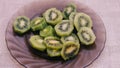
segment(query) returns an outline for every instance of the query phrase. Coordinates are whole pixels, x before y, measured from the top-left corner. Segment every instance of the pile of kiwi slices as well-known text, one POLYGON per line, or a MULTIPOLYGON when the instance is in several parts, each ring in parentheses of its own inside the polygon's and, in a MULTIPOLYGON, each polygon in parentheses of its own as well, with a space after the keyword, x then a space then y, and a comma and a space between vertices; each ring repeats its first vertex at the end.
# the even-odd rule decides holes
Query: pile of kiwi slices
POLYGON ((76 56, 78 53, 80 49, 80 46, 81 44, 85 46, 91 46, 95 41, 96 37, 92 29, 92 20, 90 16, 82 12, 77 12, 75 4, 67 4, 63 11, 56 8, 50 8, 46 10, 43 14, 40 14, 43 16, 35 17, 34 19, 30 20, 28 17, 24 16, 19 16, 14 22, 13 26, 14 32, 16 32, 18 34, 23 35, 29 31, 34 32, 39 31, 39 34, 35 35, 33 35, 28 39, 31 46, 33 48, 40 51, 41 52, 45 52, 50 57, 62 57, 64 61, 65 60, 68 60, 76 56))

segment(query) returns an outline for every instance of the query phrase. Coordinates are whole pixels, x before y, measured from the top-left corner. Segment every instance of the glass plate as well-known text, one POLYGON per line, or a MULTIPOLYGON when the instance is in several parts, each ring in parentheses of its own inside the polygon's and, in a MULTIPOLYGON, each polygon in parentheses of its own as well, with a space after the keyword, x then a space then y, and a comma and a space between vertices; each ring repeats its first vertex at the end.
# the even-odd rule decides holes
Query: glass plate
POLYGON ((6 42, 9 50, 11 54, 14 58, 15 59, 21 64, 25 67, 30 68, 82 68, 87 66, 91 64, 94 60, 98 58, 98 57, 102 51, 105 45, 106 38, 106 34, 105 29, 103 22, 99 16, 91 9, 87 6, 76 1, 70 0, 46 0, 44 1, 36 1, 29 4, 23 7, 14 14, 10 20, 8 26, 6 30, 6 42), (36 56, 38 55, 33 54, 29 48, 28 42, 27 44, 26 41, 26 36, 27 34, 23 36, 19 36, 14 33, 12 27, 13 21, 14 21, 16 17, 23 15, 28 17, 32 19, 34 17, 41 14, 47 9, 53 7, 54 7, 62 11, 66 4, 71 3, 71 2, 76 4, 77 6, 77 11, 86 13, 87 14, 90 16, 91 16, 93 23, 93 30, 96 36, 95 44, 91 47, 90 48, 82 47, 78 55, 73 59, 65 62, 61 61, 50 60, 40 57, 36 56))

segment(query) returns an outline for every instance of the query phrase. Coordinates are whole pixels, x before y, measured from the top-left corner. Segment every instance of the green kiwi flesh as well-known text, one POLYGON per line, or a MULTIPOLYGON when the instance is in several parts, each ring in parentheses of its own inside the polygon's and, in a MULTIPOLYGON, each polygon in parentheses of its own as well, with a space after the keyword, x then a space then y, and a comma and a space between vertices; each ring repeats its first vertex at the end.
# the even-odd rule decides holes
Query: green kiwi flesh
POLYGON ((74 42, 70 41, 65 43, 64 43, 61 53, 62 58, 65 60, 69 60, 69 59, 74 57, 78 54, 80 47, 80 45, 74 42))
MULTIPOLYGON (((58 9, 53 7, 48 9, 42 14, 39 15, 42 17, 37 16, 32 19, 29 19, 29 18, 25 16, 21 16, 17 17, 13 24, 13 28, 14 32, 19 33, 17 34, 22 35, 26 33, 26 32, 30 34, 31 35, 29 39, 28 38, 30 46, 33 51, 35 50, 35 54, 42 54, 41 57, 44 55, 44 57, 48 57, 49 55, 49 59, 51 57, 54 59, 58 58, 62 59, 61 58, 65 61, 73 58, 78 55, 80 49, 85 47, 89 47, 95 43, 96 37, 92 29, 93 26, 92 17, 89 16, 89 14, 81 12, 77 12, 76 5, 72 3, 66 5, 62 12, 61 10, 62 8, 62 7, 58 9), (30 30, 32 32, 27 32, 30 30), (45 54, 42 53, 47 53, 45 54), (82 46, 84 47, 81 47, 82 46)), ((26 37, 27 33, 25 36, 26 37)), ((82 11, 81 9, 80 11, 82 11)))
POLYGON ((13 28, 15 32, 21 35, 22 35, 28 31, 29 29, 30 31, 30 19, 28 17, 24 16, 20 16, 18 17, 17 17, 13 24, 13 28))
POLYGON ((41 31, 40 32, 40 36, 44 37, 53 36, 54 36, 54 34, 55 32, 53 27, 52 26, 48 26, 46 27, 41 31))
POLYGON ((29 40, 31 47, 40 51, 42 51, 46 50, 46 47, 44 43, 43 44, 44 39, 38 35, 35 35, 31 36, 29 40))
POLYGON ((31 29, 34 31, 36 31, 44 29, 47 25, 47 24, 44 18, 40 17, 38 17, 34 18, 31 22, 31 29))
POLYGON ((51 36, 47 37, 45 37, 44 42, 46 44, 47 48, 55 49, 58 50, 56 49, 61 49, 63 45, 62 44, 59 38, 51 36))
POLYGON ((63 15, 65 19, 69 19, 69 17, 72 12, 76 12, 76 4, 75 6, 72 2, 71 4, 69 4, 65 7, 63 11, 63 15))
POLYGON ((61 52, 60 54, 61 50, 62 49, 59 50, 47 48, 47 54, 51 57, 57 57, 61 56, 61 52))
POLYGON ((92 26, 92 21, 90 16, 84 13, 77 13, 75 16, 74 21, 74 25, 77 31, 80 31, 78 30, 82 27, 86 27, 91 28, 92 26))
POLYGON ((46 10, 44 14, 43 15, 46 20, 47 23, 52 25, 56 25, 58 23, 62 21, 63 17, 61 11, 57 10, 59 9, 53 8, 49 8, 51 9, 46 10))
POLYGON ((85 45, 90 45, 94 43, 96 38, 96 37, 91 28, 86 27, 82 27, 77 34, 79 38, 81 43, 85 45))
POLYGON ((64 20, 60 23, 59 23, 54 27, 57 34, 57 35, 62 36, 67 36, 71 34, 74 28, 72 23, 68 20, 64 20))
POLYGON ((73 24, 74 22, 74 20, 77 13, 76 12, 72 12, 69 17, 69 19, 73 24))
POLYGON ((71 41, 75 42, 79 44, 79 40, 77 36, 75 36, 77 35, 73 33, 68 36, 65 36, 61 37, 62 44, 63 43, 67 43, 65 42, 71 41))

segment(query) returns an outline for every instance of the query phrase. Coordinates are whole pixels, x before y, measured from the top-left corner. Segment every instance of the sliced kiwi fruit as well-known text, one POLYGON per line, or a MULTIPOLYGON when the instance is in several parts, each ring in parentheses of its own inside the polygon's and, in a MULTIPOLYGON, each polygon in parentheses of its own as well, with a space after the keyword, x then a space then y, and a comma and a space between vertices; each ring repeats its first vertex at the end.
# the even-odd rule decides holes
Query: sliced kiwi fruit
POLYGON ((77 36, 73 33, 68 36, 65 36, 61 37, 62 44, 63 43, 67 43, 65 42, 71 41, 75 42, 79 44, 79 40, 77 36))
POLYGON ((45 37, 44 42, 46 44, 47 48, 55 49, 58 50, 56 49, 61 49, 63 45, 62 44, 59 38, 51 36, 47 37, 45 37))
POLYGON ((38 35, 34 35, 32 36, 31 36, 29 40, 31 47, 40 51, 42 51, 46 50, 46 45, 43 43, 44 39, 38 35))
POLYGON ((51 57, 57 57, 61 55, 61 52, 60 54, 61 50, 60 48, 59 50, 47 48, 47 54, 51 57))
POLYGON ((76 12, 72 12, 69 17, 69 19, 73 24, 74 22, 74 20, 77 13, 76 12))
POLYGON ((62 58, 65 60, 67 60, 74 57, 78 54, 80 48, 80 44, 79 46, 76 42, 70 41, 65 43, 64 43, 61 53, 62 58))
POLYGON ((30 19, 25 16, 21 16, 17 17, 13 24, 13 28, 15 32, 21 35, 27 32, 30 28, 30 19))
POLYGON ((67 20, 63 20, 60 24, 59 22, 55 27, 55 30, 57 34, 57 35, 62 36, 67 36, 71 34, 74 28, 71 22, 72 21, 67 20))
POLYGON ((51 8, 47 10, 46 11, 43 15, 47 22, 48 23, 52 25, 56 25, 57 23, 61 22, 63 18, 62 14, 58 9, 54 8, 51 8))
POLYGON ((74 25, 77 31, 80 31, 78 30, 82 27, 86 27, 91 28, 92 26, 92 21, 90 16, 84 13, 78 13, 75 15, 74 24, 74 25))
POLYGON ((61 58, 65 60, 65 61, 75 57, 78 53, 80 49, 81 43, 84 47, 85 44, 87 47, 89 46, 93 44, 94 44, 96 37, 93 31, 92 30, 92 20, 90 16, 86 14, 81 12, 77 12, 76 7, 77 6, 72 3, 71 3, 66 6, 65 7, 63 11, 59 10, 55 8, 50 8, 43 13, 42 16, 44 17, 38 17, 38 16, 34 18, 30 21, 30 19, 24 16, 21 16, 17 18, 14 22, 13 27, 14 31, 19 34, 22 35, 28 31, 31 30, 33 33, 31 37, 30 35, 29 41, 30 47, 32 47, 33 52, 35 49, 35 53, 38 54, 39 52, 39 55, 42 54, 41 56, 48 58, 49 55, 49 57, 53 57, 54 59, 61 58))
POLYGON ((54 34, 55 32, 53 27, 52 26, 48 26, 46 27, 41 31, 40 32, 40 36, 45 37, 50 36, 54 36, 54 34))
POLYGON ((40 17, 38 17, 34 18, 31 22, 31 28, 34 32, 35 31, 41 30, 45 28, 47 24, 44 18, 40 17))
POLYGON ((85 27, 81 27, 78 33, 77 34, 79 38, 81 43, 85 45, 90 45, 94 43, 96 38, 96 37, 91 28, 85 27))
POLYGON ((69 4, 65 7, 63 11, 63 15, 65 19, 68 19, 69 17, 72 12, 76 12, 76 5, 71 3, 72 4, 69 4))

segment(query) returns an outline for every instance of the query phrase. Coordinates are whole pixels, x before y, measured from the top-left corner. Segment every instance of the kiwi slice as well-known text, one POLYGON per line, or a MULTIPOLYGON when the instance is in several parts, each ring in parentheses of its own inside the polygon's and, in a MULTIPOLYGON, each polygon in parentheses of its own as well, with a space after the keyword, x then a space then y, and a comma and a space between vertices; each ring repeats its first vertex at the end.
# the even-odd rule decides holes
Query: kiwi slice
POLYGON ((59 38, 51 36, 47 37, 45 37, 44 42, 46 44, 47 48, 55 49, 58 50, 56 49, 61 49, 63 45, 62 44, 59 38))
POLYGON ((58 23, 62 21, 63 17, 61 12, 55 8, 51 8, 47 10, 46 11, 43 15, 47 22, 48 23, 52 25, 56 25, 58 23))
POLYGON ((48 26, 46 27, 41 31, 40 32, 40 36, 45 37, 49 36, 53 36, 55 32, 52 26, 48 26))
POLYGON ((77 34, 82 44, 86 45, 90 45, 94 43, 96 38, 96 37, 91 28, 85 27, 81 27, 81 28, 77 34))
POLYGON ((47 48, 47 54, 51 57, 57 57, 61 55, 61 52, 60 54, 61 50, 60 48, 59 50, 47 48))
POLYGON ((55 30, 57 34, 57 35, 62 36, 67 36, 71 34, 74 28, 72 23, 70 23, 72 22, 68 20, 64 20, 60 23, 59 23, 55 26, 55 30))
POLYGON ((61 39, 62 43, 67 43, 65 42, 71 41, 75 42, 79 44, 79 40, 77 36, 76 35, 72 33, 73 34, 68 35, 70 36, 65 36, 61 37, 61 39))
POLYGON ((13 24, 13 28, 15 32, 21 35, 27 32, 30 28, 30 19, 25 16, 21 16, 17 17, 13 24))
POLYGON ((31 36, 29 40, 31 47, 40 51, 44 51, 46 48, 45 44, 42 42, 44 41, 43 38, 38 35, 35 35, 31 36))
POLYGON ((36 31, 41 30, 45 28, 47 24, 44 18, 40 17, 38 17, 34 18, 31 22, 31 27, 33 31, 36 31))
POLYGON ((65 19, 68 19, 69 17, 72 12, 76 12, 76 5, 71 3, 72 4, 69 4, 65 7, 63 11, 63 15, 65 19))
POLYGON ((76 42, 69 41, 69 42, 64 43, 61 53, 61 55, 64 60, 68 60, 68 59, 72 58, 78 54, 80 48, 80 44, 79 46, 76 42))
POLYGON ((84 13, 78 13, 75 15, 74 24, 74 25, 77 31, 80 31, 78 30, 82 27, 87 27, 91 28, 92 26, 92 22, 91 17, 84 13))
POLYGON ((73 24, 74 22, 74 20, 77 13, 76 12, 72 12, 69 17, 69 19, 73 24))

